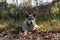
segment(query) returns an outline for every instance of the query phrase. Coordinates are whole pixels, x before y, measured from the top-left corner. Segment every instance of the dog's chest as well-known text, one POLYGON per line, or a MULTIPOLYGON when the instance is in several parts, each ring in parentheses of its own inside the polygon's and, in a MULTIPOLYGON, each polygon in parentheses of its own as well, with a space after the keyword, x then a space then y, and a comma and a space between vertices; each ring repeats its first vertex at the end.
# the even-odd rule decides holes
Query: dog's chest
POLYGON ((33 31, 34 29, 34 24, 32 24, 34 23, 30 24, 26 21, 25 20, 23 27, 24 30, 25 28, 24 32, 26 30, 33 31))
POLYGON ((34 27, 32 23, 29 27, 28 25, 28 30, 31 31, 33 31, 34 27))

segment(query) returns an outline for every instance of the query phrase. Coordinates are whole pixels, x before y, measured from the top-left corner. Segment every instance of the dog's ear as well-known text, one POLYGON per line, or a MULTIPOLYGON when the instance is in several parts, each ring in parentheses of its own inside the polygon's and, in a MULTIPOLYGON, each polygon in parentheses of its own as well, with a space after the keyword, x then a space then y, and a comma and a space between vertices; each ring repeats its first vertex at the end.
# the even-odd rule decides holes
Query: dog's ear
POLYGON ((33 17, 36 17, 36 13, 35 14, 34 12, 33 17))
POLYGON ((29 16, 26 12, 25 14, 27 18, 29 16))

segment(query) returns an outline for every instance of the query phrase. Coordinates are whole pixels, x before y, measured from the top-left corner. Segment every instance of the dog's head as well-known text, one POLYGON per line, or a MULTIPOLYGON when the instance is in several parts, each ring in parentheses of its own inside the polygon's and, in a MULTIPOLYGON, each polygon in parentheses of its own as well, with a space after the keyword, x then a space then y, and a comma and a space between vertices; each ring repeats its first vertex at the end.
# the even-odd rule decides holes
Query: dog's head
POLYGON ((34 15, 25 14, 26 16, 26 20, 28 24, 29 25, 33 24, 35 21, 36 13, 32 14, 34 15))

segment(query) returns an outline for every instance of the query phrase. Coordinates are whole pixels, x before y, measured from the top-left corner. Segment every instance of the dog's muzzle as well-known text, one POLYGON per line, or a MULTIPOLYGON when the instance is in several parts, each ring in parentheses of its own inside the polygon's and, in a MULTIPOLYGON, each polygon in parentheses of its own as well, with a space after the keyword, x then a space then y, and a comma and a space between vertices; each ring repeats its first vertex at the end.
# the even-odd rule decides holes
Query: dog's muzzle
POLYGON ((29 23, 28 21, 27 24, 29 26, 33 24, 32 22, 29 23))

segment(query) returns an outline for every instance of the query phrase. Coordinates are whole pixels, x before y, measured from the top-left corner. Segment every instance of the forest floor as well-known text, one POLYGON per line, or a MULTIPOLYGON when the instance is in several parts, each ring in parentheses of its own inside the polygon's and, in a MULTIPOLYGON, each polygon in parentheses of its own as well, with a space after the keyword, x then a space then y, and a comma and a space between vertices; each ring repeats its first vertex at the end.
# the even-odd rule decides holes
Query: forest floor
POLYGON ((60 40, 60 33, 56 32, 57 33, 47 32, 35 33, 37 32, 33 33, 30 33, 25 36, 19 34, 15 34, 11 35, 10 33, 0 33, 0 40, 60 40))

